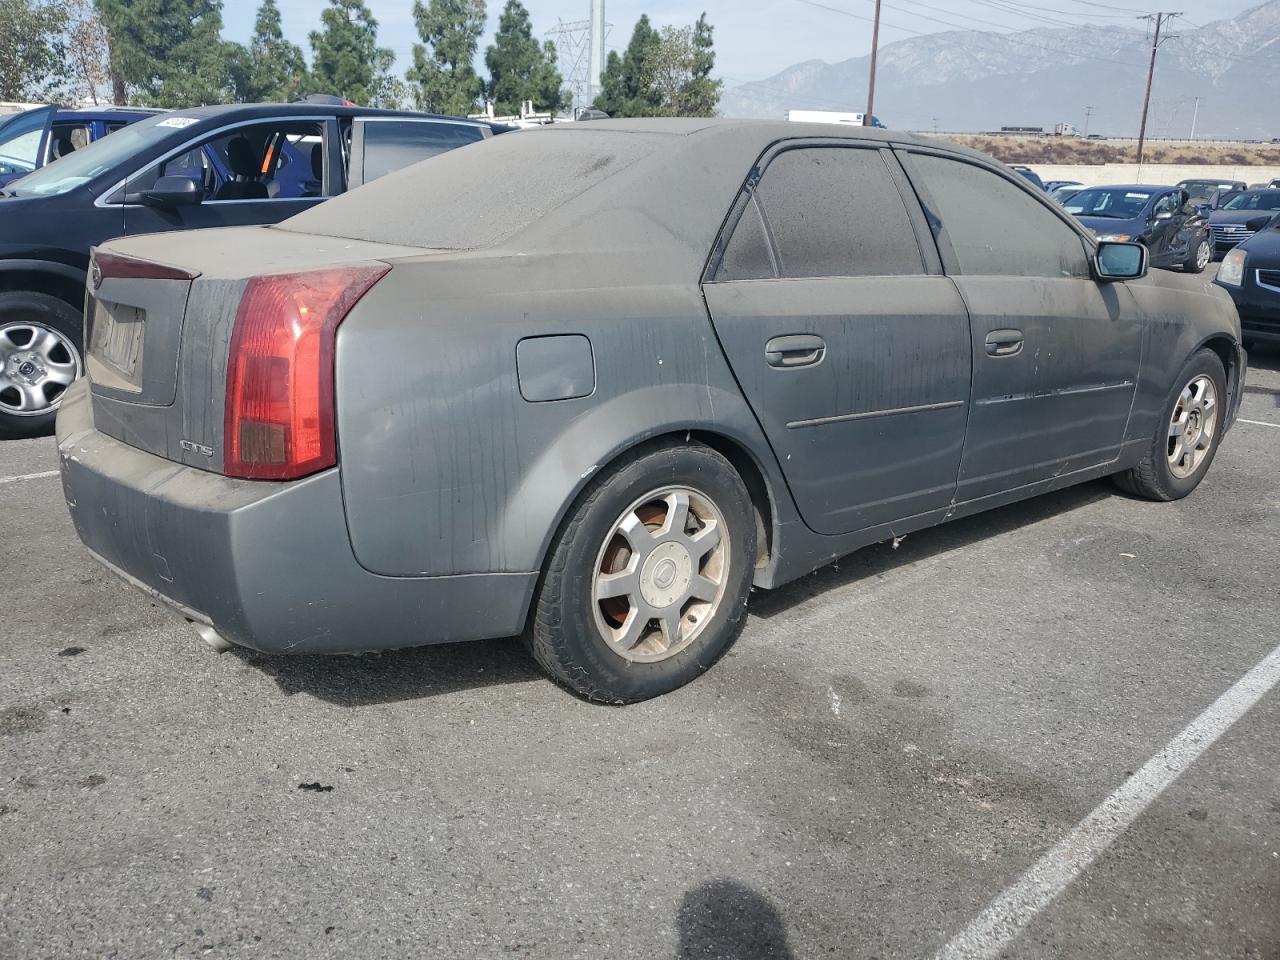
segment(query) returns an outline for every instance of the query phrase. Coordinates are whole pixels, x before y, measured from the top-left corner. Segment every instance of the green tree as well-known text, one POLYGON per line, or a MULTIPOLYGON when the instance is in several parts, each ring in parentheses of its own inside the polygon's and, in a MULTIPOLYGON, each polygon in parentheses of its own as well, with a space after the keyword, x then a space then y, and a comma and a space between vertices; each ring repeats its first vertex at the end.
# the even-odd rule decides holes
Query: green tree
POLYGON ((524 101, 532 101, 537 111, 556 113, 568 104, 563 89, 563 80, 557 69, 555 46, 550 41, 541 46, 534 37, 529 13, 519 0, 508 0, 500 18, 494 44, 487 49, 485 60, 491 77, 485 91, 498 115, 518 114, 524 101))
POLYGON ((264 0, 256 16, 254 33, 247 47, 238 47, 233 71, 236 99, 242 102, 289 102, 304 92, 307 84, 307 65, 301 48, 285 40, 283 32, 280 11, 275 0, 264 0))
POLYGON ((310 78, 311 92, 338 95, 363 105, 381 106, 390 105, 397 95, 397 81, 388 73, 394 61, 394 51, 377 46, 377 22, 363 0, 329 0, 330 5, 321 14, 323 30, 310 32, 313 60, 310 78))
POLYGON ((621 56, 611 51, 601 80, 601 91, 593 106, 615 117, 645 117, 661 115, 662 105, 661 97, 652 81, 654 60, 661 42, 660 34, 653 28, 647 15, 642 15, 636 25, 625 53, 621 56))
POLYGON ((176 107, 222 102, 230 97, 236 46, 221 40, 221 0, 98 0, 98 9, 108 30, 112 73, 119 78, 117 97, 123 87, 132 102, 164 107, 176 107))
POLYGON ((0 75, 0 100, 41 100, 61 87, 65 79, 66 52, 64 35, 68 22, 65 10, 57 2, 33 2, 29 0, 0 0, 0 75))
POLYGON ((668 116, 715 116, 720 94, 721 81, 711 79, 709 75, 714 65, 711 37, 712 29, 703 15, 693 27, 662 27, 660 41, 649 62, 649 78, 662 104, 659 113, 668 116))
POLYGON ((413 63, 406 75, 412 89, 414 102, 419 109, 446 114, 462 115, 471 111, 483 93, 484 84, 472 65, 486 21, 485 0, 415 0, 414 15, 421 43, 413 45, 413 63))
POLYGON ((713 46, 713 29, 703 13, 695 25, 687 27, 664 26, 660 31, 653 28, 647 16, 641 16, 626 51, 620 58, 616 52, 610 54, 602 79, 602 88, 594 106, 616 117, 685 116, 714 116, 723 83, 710 77, 715 61, 713 46))

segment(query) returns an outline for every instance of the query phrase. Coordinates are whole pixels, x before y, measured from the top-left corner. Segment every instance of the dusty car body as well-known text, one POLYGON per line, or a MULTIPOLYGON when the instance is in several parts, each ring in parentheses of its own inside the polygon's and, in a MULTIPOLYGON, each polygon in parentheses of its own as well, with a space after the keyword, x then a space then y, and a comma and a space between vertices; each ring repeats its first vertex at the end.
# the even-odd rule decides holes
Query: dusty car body
POLYGON ((988 158, 895 133, 769 122, 607 121, 526 132, 444 155, 277 226, 130 238, 96 251, 88 314, 89 378, 69 391, 57 422, 64 488, 79 537, 102 562, 229 642, 276 652, 336 652, 523 634, 554 677, 592 698, 628 701, 670 690, 709 667, 740 626, 749 587, 775 588, 861 546, 1091 478, 1128 471, 1130 486, 1162 499, 1185 495, 1200 480, 1237 407, 1245 362, 1235 310, 1224 292, 1187 293, 1153 275, 1122 283, 1104 275, 1104 253, 1132 254, 1131 275, 1145 275, 1145 253, 1135 245, 1099 245, 1040 191, 988 158), (319 345, 291 367, 263 326, 284 301, 292 330, 323 314, 319 345), (1166 442, 1188 472, 1154 489, 1133 471, 1161 470, 1166 442), (1208 368, 1199 399, 1178 400, 1192 361, 1208 368), (963 221, 1006 238, 1016 262, 959 226, 963 221), (1196 442, 1169 438, 1195 412, 1196 442))

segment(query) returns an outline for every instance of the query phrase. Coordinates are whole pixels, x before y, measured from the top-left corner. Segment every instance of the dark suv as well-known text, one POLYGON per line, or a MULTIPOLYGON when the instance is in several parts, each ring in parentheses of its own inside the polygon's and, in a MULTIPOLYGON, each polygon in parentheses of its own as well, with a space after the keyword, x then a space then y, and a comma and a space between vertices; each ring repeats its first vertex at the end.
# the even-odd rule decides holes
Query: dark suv
POLYGON ((132 123, 162 111, 144 108, 103 107, 72 109, 49 105, 31 109, 0 118, 0 187, 29 174, 43 166, 132 123))
POLYGON ((505 126, 463 119, 326 104, 302 103, 205 107, 151 116, 74 152, 0 190, 0 438, 38 435, 51 429, 54 413, 65 388, 83 372, 82 311, 90 248, 114 237, 208 227, 275 223, 393 170, 509 129, 505 126))

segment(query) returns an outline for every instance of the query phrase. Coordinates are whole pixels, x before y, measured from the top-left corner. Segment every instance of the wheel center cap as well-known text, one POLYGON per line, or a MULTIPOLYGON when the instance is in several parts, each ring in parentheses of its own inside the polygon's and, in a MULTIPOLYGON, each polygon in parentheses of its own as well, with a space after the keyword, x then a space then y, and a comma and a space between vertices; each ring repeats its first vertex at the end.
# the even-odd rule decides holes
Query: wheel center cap
POLYGON ((645 601, 653 607, 659 609, 667 607, 681 599, 687 594, 692 578, 692 560, 687 549, 679 543, 671 541, 660 544, 646 559, 640 573, 640 592, 645 601))
POLYGON ((24 377, 30 378, 36 373, 36 367, 30 360, 22 362, 18 365, 17 372, 24 377))

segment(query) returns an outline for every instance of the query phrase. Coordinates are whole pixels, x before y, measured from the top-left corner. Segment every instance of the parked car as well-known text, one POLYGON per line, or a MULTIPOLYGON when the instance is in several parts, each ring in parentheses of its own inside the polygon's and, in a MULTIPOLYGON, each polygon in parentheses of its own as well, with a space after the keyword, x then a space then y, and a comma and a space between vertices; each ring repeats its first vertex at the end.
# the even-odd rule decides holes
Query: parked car
POLYGON ((395 169, 508 128, 487 123, 435 116, 306 103, 205 107, 143 119, 12 183, 0 193, 0 438, 37 435, 52 428, 54 411, 67 385, 83 371, 82 308, 90 247, 117 236, 218 226, 274 223, 395 169))
POLYGON ((1073 195, 1065 204, 1065 209, 1103 240, 1140 243, 1150 251, 1152 266, 1170 269, 1178 268, 1191 273, 1201 273, 1212 260, 1212 248, 1205 218, 1191 201, 1187 192, 1181 188, 1144 185, 1116 185, 1085 188, 1073 195))
POLYGON ((1248 188, 1247 182, 1204 179, 1187 179, 1176 184, 1177 187, 1187 190, 1193 202, 1206 214, 1222 207, 1248 188))
POLYGON ((1085 187, 1080 184, 1060 185, 1049 192, 1053 200, 1061 205, 1065 205, 1068 200, 1085 187))
POLYGON ((1261 228, 1280 210, 1280 190, 1267 189, 1249 191, 1239 194, 1221 209, 1213 212, 1208 219, 1208 226, 1213 243, 1215 256, 1220 257, 1261 228))
POLYGON ((1188 495, 1202 479, 1237 409, 1246 362, 1231 299, 1144 276, 1150 252, 1136 243, 1099 243, 1043 193, 988 157, 945 144, 862 127, 671 119, 555 125, 465 148, 395 174, 276 226, 123 238, 96 251, 87 309, 90 377, 70 388, 57 420, 64 494, 80 538, 103 563, 196 623, 209 642, 299 653, 355 651, 524 633, 538 661, 558 680, 591 699, 625 702, 669 692, 712 666, 740 629, 750 587, 774 588, 870 543, 1091 478, 1115 474, 1126 490, 1163 501, 1188 495))
POLYGON ((1045 184, 1036 172, 1029 167, 1024 165, 1014 164, 1011 168, 1040 189, 1045 191, 1046 187, 1045 184))
POLYGON ((34 108, 0 118, 0 187, 28 174, 129 124, 161 112, 153 109, 111 107, 73 109, 49 105, 34 108))
POLYGON ((1280 343, 1280 214, 1276 214, 1251 236, 1226 254, 1215 279, 1232 297, 1239 311, 1244 338, 1247 343, 1257 342, 1280 343))

